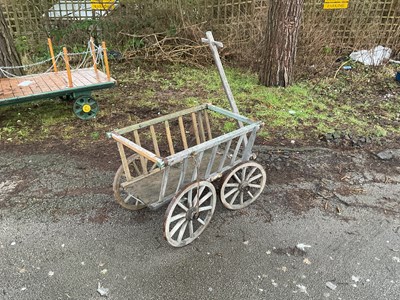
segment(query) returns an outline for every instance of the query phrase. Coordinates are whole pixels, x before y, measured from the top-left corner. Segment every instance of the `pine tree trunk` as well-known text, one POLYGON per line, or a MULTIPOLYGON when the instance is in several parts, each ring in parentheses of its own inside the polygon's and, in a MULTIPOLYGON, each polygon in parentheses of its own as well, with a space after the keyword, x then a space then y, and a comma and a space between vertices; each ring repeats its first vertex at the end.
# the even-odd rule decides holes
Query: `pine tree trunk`
MULTIPOLYGON (((11 35, 4 16, 0 7, 0 67, 19 66, 21 65, 21 61, 19 56, 16 50, 13 39, 11 35)), ((7 71, 16 75, 22 75, 22 69, 7 69, 7 71)), ((0 70, 0 78, 5 76, 0 70)))
POLYGON ((293 81, 293 71, 297 49, 297 43, 299 32, 301 19, 303 11, 304 0, 271 0, 269 10, 266 29, 265 31, 263 48, 261 54, 261 60, 259 76, 260 83, 267 86, 281 86, 285 87, 290 85, 293 81))

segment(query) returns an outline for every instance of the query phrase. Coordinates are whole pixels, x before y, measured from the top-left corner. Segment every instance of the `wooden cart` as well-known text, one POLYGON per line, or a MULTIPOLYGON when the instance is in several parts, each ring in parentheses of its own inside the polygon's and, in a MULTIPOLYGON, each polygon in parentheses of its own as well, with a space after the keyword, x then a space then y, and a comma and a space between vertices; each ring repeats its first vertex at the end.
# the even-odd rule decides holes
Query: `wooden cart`
POLYGON ((109 88, 115 85, 116 81, 110 77, 106 48, 104 41, 102 47, 106 73, 99 70, 97 64, 97 59, 95 56, 93 38, 90 43, 92 46, 93 68, 83 68, 71 70, 69 63, 68 53, 64 47, 64 58, 66 70, 60 72, 57 68, 54 55, 51 43, 49 39, 49 46, 53 62, 53 71, 48 73, 36 74, 18 77, 0 78, 0 106, 4 106, 18 104, 32 101, 58 97, 62 99, 73 101, 73 112, 79 118, 85 120, 90 119, 95 117, 99 109, 98 103, 91 95, 91 91, 109 88))
POLYGON ((164 221, 164 237, 173 247, 181 247, 190 243, 200 235, 209 223, 214 212, 217 199, 217 186, 220 199, 225 207, 232 210, 244 208, 256 200, 263 191, 266 181, 266 173, 261 165, 249 159, 254 157, 252 150, 261 123, 253 121, 237 113, 237 109, 219 57, 217 47, 222 47, 221 43, 214 41, 211 32, 207 32, 207 39, 202 39, 209 44, 212 51, 226 92, 234 113, 210 104, 205 104, 113 131, 107 134, 117 142, 122 164, 116 173, 113 186, 116 201, 125 208, 135 210, 145 208, 156 209, 169 202, 164 221), (212 130, 214 124, 229 124, 230 131, 222 134, 216 134, 212 130), (133 152, 133 156, 126 153, 133 152))

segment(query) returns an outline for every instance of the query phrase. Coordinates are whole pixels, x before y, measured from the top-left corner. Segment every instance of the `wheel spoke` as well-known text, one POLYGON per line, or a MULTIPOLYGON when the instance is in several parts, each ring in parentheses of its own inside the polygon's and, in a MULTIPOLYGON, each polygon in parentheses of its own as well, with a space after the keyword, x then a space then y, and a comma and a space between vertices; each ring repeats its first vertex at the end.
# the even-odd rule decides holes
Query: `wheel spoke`
POLYGON ((193 190, 191 189, 188 193, 187 202, 188 200, 188 206, 189 208, 193 207, 193 200, 192 202, 193 196, 193 190))
POLYGON ((124 200, 125 203, 128 203, 129 199, 132 198, 132 195, 128 194, 128 195, 124 200))
POLYGON ((261 188, 261 185, 257 184, 249 184, 249 187, 255 188, 259 189, 257 188, 261 188))
POLYGON ((261 173, 248 180, 249 183, 254 181, 262 177, 264 175, 261 173))
POLYGON ((136 171, 139 176, 141 173, 136 163, 134 162, 132 162, 133 167, 135 171, 136 171))
POLYGON ((240 204, 243 205, 244 201, 244 194, 242 191, 240 194, 240 204))
POLYGON ((246 177, 246 172, 247 168, 243 168, 242 175, 242 181, 244 181, 246 177))
POLYGON ((205 195, 201 198, 199 202, 199 206, 201 205, 214 194, 210 191, 210 192, 205 195))
POLYGON ((206 210, 211 210, 212 208, 212 206, 203 206, 205 207, 200 207, 199 210, 199 212, 208 211, 206 210))
POLYGON ((188 223, 188 221, 186 221, 182 226, 181 228, 177 239, 178 243, 180 243, 181 242, 187 227, 188 223))
POLYGON ((171 223, 175 221, 185 217, 186 215, 186 213, 180 213, 176 215, 172 217, 171 216, 170 223, 171 223))
POLYGON ((227 198, 231 195, 237 191, 238 191, 238 188, 234 188, 231 190, 226 194, 225 195, 226 199, 227 198))
POLYGON ((176 204, 186 212, 187 210, 188 212, 188 208, 185 206, 180 202, 179 202, 176 204))
POLYGON ((254 198, 253 194, 249 191, 247 191, 247 192, 251 198, 252 200, 254 198))
POLYGON ((205 223, 201 218, 197 218, 197 220, 200 224, 205 225, 205 223))
POLYGON ((254 173, 257 169, 258 168, 254 167, 247 176, 246 180, 249 180, 254 173))
POLYGON ((191 239, 193 237, 194 231, 193 226, 193 222, 191 219, 189 222, 189 232, 191 239))
POLYGON ((232 198, 232 199, 229 204, 232 205, 236 199, 238 195, 240 192, 238 189, 237 191, 232 198))
POLYGON ((240 182, 241 184, 241 181, 237 175, 238 174, 234 173, 233 176, 239 184, 240 182))
POLYGON ((186 220, 187 219, 183 219, 179 221, 173 228, 170 232, 170 236, 173 237, 176 232, 183 224, 186 220))
POLYGON ((226 187, 237 187, 240 185, 237 183, 228 183, 227 182, 226 187))

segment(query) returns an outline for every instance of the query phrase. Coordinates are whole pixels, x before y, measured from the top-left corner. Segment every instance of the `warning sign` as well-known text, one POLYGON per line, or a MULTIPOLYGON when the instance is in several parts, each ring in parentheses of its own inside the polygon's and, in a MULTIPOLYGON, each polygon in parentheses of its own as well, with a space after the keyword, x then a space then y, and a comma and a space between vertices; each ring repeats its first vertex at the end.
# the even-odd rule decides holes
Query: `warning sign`
POLYGON ((349 0, 325 0, 324 3, 323 9, 344 9, 348 8, 349 0))
POLYGON ((91 0, 91 4, 92 10, 111 10, 115 8, 116 1, 106 0, 91 0))

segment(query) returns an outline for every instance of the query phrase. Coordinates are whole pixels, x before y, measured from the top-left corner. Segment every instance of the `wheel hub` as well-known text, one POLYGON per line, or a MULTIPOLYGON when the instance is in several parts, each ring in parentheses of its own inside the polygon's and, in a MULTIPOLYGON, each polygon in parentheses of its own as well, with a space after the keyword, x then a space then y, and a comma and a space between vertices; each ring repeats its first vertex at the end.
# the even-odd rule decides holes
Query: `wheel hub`
POLYGON ((245 191, 248 191, 250 188, 249 183, 250 182, 244 181, 240 183, 238 188, 241 192, 245 191))
POLYGON ((196 207, 193 207, 189 209, 186 214, 186 219, 189 220, 194 220, 198 218, 197 210, 196 207))
POLYGON ((84 104, 82 108, 83 112, 87 113, 91 111, 91 106, 88 104, 84 104))

